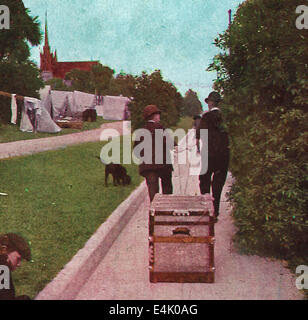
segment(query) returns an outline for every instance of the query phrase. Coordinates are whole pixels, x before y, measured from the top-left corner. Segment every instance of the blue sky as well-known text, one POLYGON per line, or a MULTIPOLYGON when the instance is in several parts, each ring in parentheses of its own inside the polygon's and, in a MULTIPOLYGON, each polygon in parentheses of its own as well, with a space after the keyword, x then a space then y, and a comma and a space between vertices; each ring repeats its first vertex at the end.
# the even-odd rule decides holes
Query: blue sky
MULTIPOLYGON (((136 75, 140 74, 143 70, 149 73, 156 69, 160 69, 165 80, 170 81, 176 86, 183 96, 188 89, 196 91, 204 107, 204 99, 212 90, 212 85, 216 75, 205 70, 218 50, 213 44, 214 39, 228 27, 228 9, 234 14, 238 6, 244 0, 23 0, 25 6, 30 9, 32 16, 38 16, 43 31, 44 30, 46 10, 48 15, 48 23, 49 43, 52 49, 57 49, 58 61, 74 61, 97 60, 115 70, 116 73, 124 72, 136 75)), ((39 47, 31 49, 32 59, 39 64, 39 47)))

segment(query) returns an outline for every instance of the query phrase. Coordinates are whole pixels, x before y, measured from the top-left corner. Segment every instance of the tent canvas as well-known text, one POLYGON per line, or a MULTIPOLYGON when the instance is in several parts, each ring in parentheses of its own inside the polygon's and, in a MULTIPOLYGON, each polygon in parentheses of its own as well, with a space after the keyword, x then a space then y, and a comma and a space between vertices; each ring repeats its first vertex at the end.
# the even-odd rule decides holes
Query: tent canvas
POLYGON ((109 120, 126 120, 127 118, 128 113, 128 109, 127 105, 129 104, 130 100, 129 98, 120 96, 104 96, 102 110, 103 108, 103 115, 104 119, 109 120))
POLYGON ((51 91, 51 87, 52 86, 48 85, 43 88, 39 90, 40 99, 44 107, 48 112, 51 116, 52 112, 51 110, 52 108, 51 91))
POLYGON ((20 130, 24 132, 35 132, 33 131, 52 133, 56 133, 61 131, 61 128, 51 119, 50 115, 43 105, 41 101, 35 98, 25 97, 24 101, 24 105, 22 111, 22 116, 20 126, 20 130))
POLYGON ((74 106, 73 92, 65 91, 51 90, 51 97, 53 114, 53 118, 58 118, 68 116, 73 118, 76 112, 74 106))
POLYGON ((81 113, 87 109, 92 108, 94 108, 96 104, 96 95, 92 94, 90 94, 78 91, 74 91, 74 104, 76 112, 81 113))

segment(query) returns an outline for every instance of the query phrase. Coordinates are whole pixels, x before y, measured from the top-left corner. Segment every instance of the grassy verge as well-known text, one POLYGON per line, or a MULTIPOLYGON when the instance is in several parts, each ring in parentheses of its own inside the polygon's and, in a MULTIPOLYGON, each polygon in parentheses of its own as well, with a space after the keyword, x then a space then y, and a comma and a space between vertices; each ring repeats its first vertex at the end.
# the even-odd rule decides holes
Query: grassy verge
POLYGON ((19 233, 31 241, 32 261, 23 263, 21 267, 14 272, 13 277, 17 294, 26 294, 33 297, 49 283, 63 267, 69 261, 113 211, 138 186, 142 180, 138 174, 137 165, 126 165, 128 173, 132 178, 132 185, 124 187, 120 186, 114 187, 110 181, 108 188, 104 187, 104 166, 97 158, 104 143, 96 142, 67 148, 60 151, 50 151, 29 156, 0 161, 0 192, 6 192, 8 196, 0 196, 0 233, 13 232, 19 233))
POLYGON ((105 120, 101 117, 97 117, 97 122, 83 122, 83 129, 76 129, 64 128, 58 133, 45 133, 37 132, 39 133, 24 132, 20 131, 18 125, 8 124, 0 124, 0 143, 13 142, 11 141, 25 140, 42 138, 49 137, 59 136, 67 134, 99 128, 102 124, 112 122, 114 121, 105 120))

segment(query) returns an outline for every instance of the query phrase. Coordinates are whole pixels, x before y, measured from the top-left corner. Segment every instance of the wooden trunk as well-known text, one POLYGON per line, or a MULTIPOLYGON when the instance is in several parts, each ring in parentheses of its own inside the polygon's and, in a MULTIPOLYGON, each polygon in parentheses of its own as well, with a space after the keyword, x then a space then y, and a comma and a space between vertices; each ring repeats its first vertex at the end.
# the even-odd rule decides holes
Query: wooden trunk
POLYGON ((78 120, 72 121, 59 120, 55 122, 57 123, 56 124, 61 128, 65 128, 78 129, 82 129, 83 125, 83 122, 78 120))
POLYGON ((151 282, 175 282, 186 283, 200 282, 213 283, 215 271, 214 262, 214 213, 212 199, 207 195, 194 196, 174 195, 165 195, 157 194, 152 201, 149 212, 149 274, 151 282))

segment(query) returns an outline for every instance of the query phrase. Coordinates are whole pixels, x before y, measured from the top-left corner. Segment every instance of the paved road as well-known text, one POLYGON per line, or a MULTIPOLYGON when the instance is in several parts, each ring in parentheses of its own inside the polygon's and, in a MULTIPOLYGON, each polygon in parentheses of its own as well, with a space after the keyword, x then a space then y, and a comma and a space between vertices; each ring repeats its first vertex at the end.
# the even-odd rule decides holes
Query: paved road
POLYGON ((16 141, 17 142, 1 143, 0 146, 0 159, 8 158, 25 155, 29 155, 35 153, 62 148, 70 145, 83 143, 95 141, 100 141, 101 136, 103 130, 110 129, 114 129, 121 135, 127 130, 129 129, 129 121, 118 121, 120 122, 115 122, 103 124, 99 129, 90 130, 76 133, 59 136, 44 138, 37 139, 16 141))
MULTIPOLYGON (((113 244, 109 251, 77 295, 76 300, 118 299, 141 300, 166 300, 171 299, 178 300, 245 300, 249 299, 256 300, 295 300, 304 298, 295 286, 295 279, 288 269, 284 268, 281 262, 254 256, 241 255, 233 248, 232 237, 235 231, 230 213, 231 209, 226 201, 226 194, 232 182, 232 178, 229 174, 223 191, 220 218, 215 228, 216 241, 215 246, 215 261, 216 271, 214 284, 208 284, 150 283, 148 277, 148 214, 149 200, 141 206, 113 244)), ((179 169, 176 165, 173 180, 175 193, 193 195, 199 193, 197 176, 188 175, 189 166, 181 165, 179 169), (180 172, 181 178, 177 177, 180 172)))

